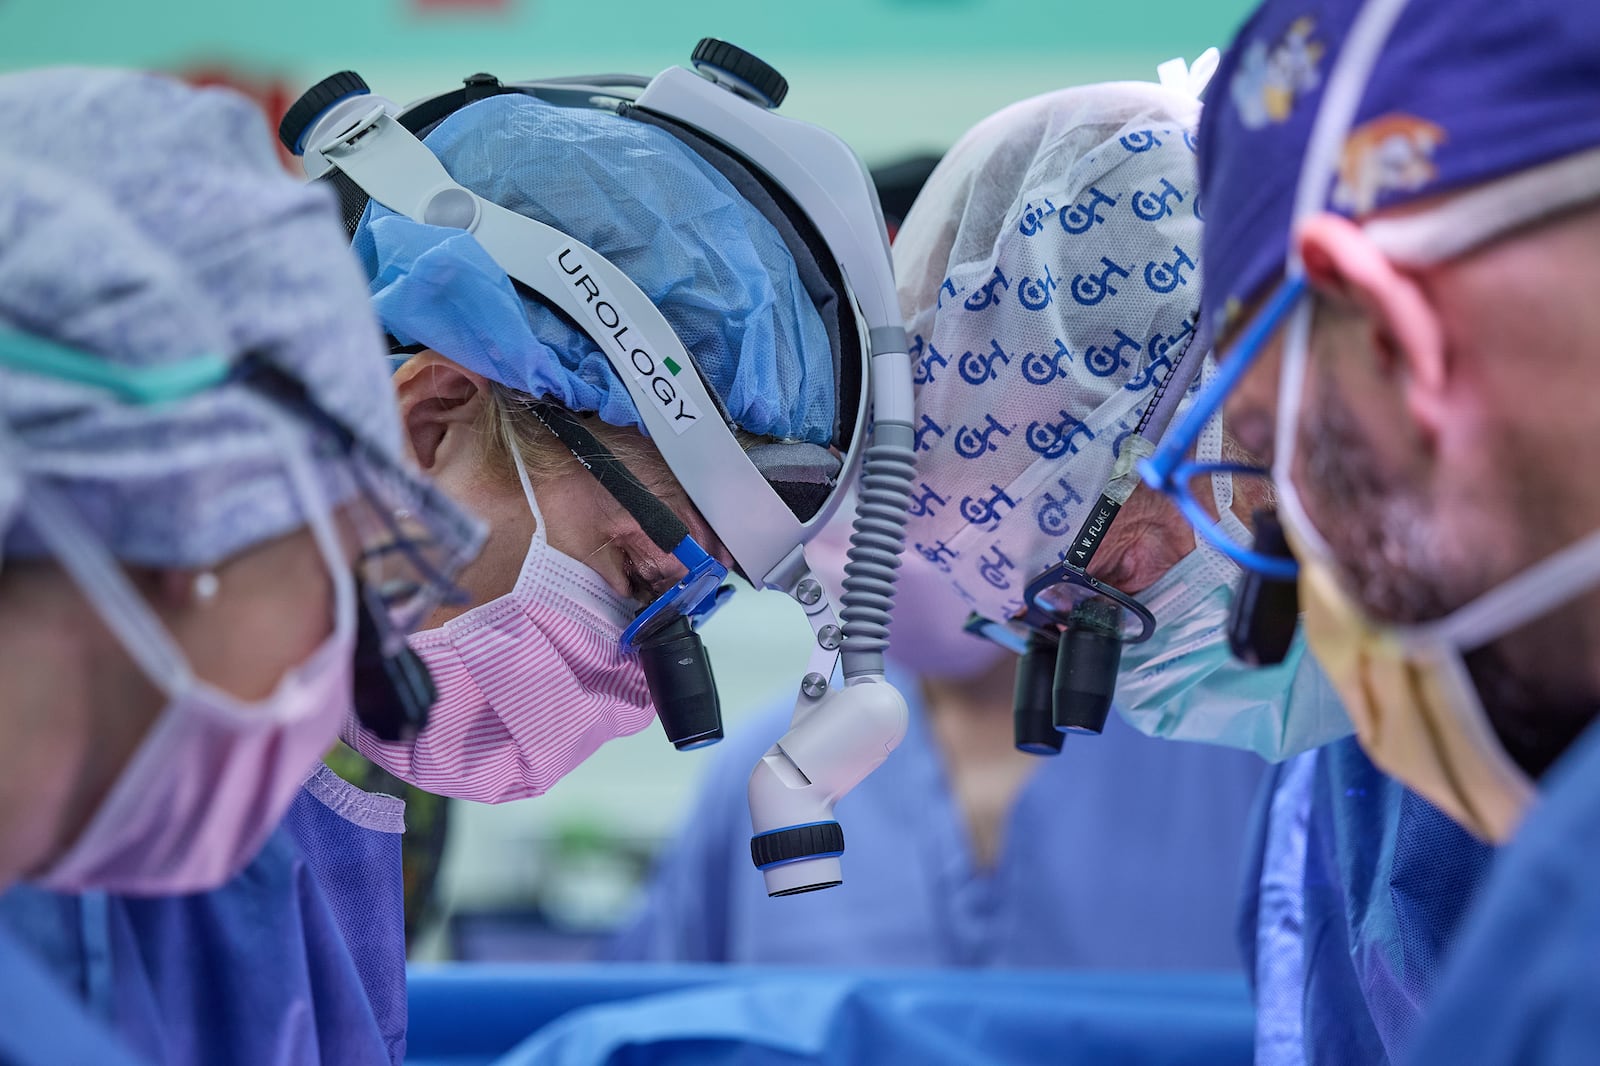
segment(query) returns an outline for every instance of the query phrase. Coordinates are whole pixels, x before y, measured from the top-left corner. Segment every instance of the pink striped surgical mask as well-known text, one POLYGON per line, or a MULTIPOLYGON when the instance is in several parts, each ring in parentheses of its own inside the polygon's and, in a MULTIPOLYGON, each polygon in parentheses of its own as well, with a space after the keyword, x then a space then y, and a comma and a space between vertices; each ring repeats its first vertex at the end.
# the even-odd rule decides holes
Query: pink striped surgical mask
POLYGON ((521 457, 512 449, 521 485, 537 526, 513 590, 454 618, 438 628, 414 633, 409 642, 429 668, 439 692, 427 729, 417 737, 410 761, 428 765, 429 775, 471 782, 471 799, 494 802, 543 794, 608 740, 639 732, 655 717, 638 659, 622 652, 619 638, 638 606, 616 594, 595 571, 552 547, 521 457), (499 728, 484 732, 485 720, 494 720, 499 728))

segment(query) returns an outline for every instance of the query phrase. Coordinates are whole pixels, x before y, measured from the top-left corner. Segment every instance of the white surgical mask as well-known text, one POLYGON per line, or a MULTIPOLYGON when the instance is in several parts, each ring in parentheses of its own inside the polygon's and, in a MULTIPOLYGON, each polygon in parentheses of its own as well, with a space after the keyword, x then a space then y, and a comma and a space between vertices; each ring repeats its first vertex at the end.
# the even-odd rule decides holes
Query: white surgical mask
POLYGON ((279 451, 332 577, 335 609, 333 634, 302 664, 288 672, 267 699, 243 701, 194 676, 183 653, 104 547, 90 537, 60 498, 44 486, 29 486, 22 512, 150 679, 165 693, 169 701, 78 837, 58 859, 29 879, 58 891, 103 890, 134 895, 168 895, 211 890, 232 878, 259 851, 322 754, 332 745, 350 700, 356 605, 352 577, 341 553, 325 497, 292 433, 283 433, 279 451))

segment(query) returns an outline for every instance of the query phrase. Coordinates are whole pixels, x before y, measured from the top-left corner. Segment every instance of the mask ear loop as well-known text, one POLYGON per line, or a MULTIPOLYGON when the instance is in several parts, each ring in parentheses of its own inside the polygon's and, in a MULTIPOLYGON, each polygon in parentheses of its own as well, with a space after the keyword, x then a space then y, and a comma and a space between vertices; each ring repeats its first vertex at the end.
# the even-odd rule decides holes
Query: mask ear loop
POLYGON ((516 436, 510 424, 509 416, 502 413, 502 421, 509 451, 527 504, 536 524, 533 537, 541 543, 548 543, 547 531, 544 517, 537 501, 516 436))
MULTIPOLYGON (((150 680, 171 700, 204 682, 196 678, 181 647, 105 547, 90 534, 63 496, 47 485, 38 482, 25 487, 22 514, 40 538, 51 547, 58 563, 69 573, 82 593, 94 604, 103 621, 150 680)), ((323 494, 305 467, 305 455, 284 430, 283 416, 262 403, 257 409, 272 425, 280 454, 286 457, 287 476, 300 495, 310 529, 330 571, 335 593, 335 634, 343 640, 354 626, 354 582, 341 558, 323 494)))
POLYGON ((102 619, 144 673, 169 699, 191 688, 194 678, 180 647, 104 546, 92 537, 71 510, 65 499, 47 485, 36 483, 25 485, 21 516, 52 550, 57 562, 70 574, 81 593, 93 603, 102 619))
MULTIPOLYGON (((577 559, 550 545, 545 517, 538 503, 516 435, 509 423, 509 415, 503 414, 505 437, 525 500, 535 521, 535 529, 519 570, 518 585, 528 576, 536 565, 553 568, 552 573, 563 574, 562 583, 568 587, 582 588, 589 602, 588 606, 599 621, 625 628, 638 606, 612 589, 595 569, 583 560, 577 559)), ((539 418, 538 405, 534 405, 533 412, 539 418)))
MULTIPOLYGON (((1407 0, 1367 0, 1356 16, 1328 78, 1324 94, 1312 124, 1297 180, 1285 270, 1289 282, 1304 285, 1305 269, 1295 239, 1300 224, 1325 208, 1328 190, 1337 170, 1340 152, 1357 114, 1369 80, 1391 31, 1406 6, 1407 0)), ((1304 390, 1313 302, 1303 291, 1289 319, 1280 375, 1273 479, 1279 494, 1279 507, 1307 548, 1323 562, 1332 563, 1332 553, 1325 539, 1309 520, 1292 479, 1300 400, 1304 390)))
MULTIPOLYGON (((1254 536, 1233 511, 1235 482, 1231 471, 1221 470, 1211 473, 1211 488, 1219 525, 1230 538, 1248 549, 1253 547, 1254 536)), ((1224 438, 1223 413, 1220 406, 1205 423, 1196 442, 1196 461, 1200 463, 1221 464, 1224 438)), ((1222 568, 1217 572, 1231 583, 1241 568, 1197 534, 1197 547, 1203 547, 1215 564, 1222 568)), ((1213 355, 1207 352, 1201 370, 1202 393, 1218 374, 1213 355)))
POLYGON ((1318 562, 1333 566, 1333 554, 1329 545, 1313 524, 1305 509, 1293 476, 1294 461, 1298 445, 1299 406, 1304 396, 1313 305, 1309 295, 1302 295, 1288 322, 1281 365, 1275 435, 1276 444, 1272 475, 1278 498, 1278 507, 1302 543, 1302 548, 1315 556, 1318 562))

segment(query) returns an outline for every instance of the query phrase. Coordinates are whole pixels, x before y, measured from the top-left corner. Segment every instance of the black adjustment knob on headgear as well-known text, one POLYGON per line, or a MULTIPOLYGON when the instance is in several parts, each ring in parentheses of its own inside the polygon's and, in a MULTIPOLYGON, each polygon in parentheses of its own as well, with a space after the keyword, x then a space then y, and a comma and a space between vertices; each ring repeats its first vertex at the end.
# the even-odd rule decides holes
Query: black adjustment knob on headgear
POLYGON ((278 137, 286 149, 297 156, 303 154, 305 146, 300 142, 316 121, 329 107, 350 96, 370 93, 370 88, 360 76, 352 71, 342 71, 321 80, 304 93, 286 112, 278 127, 278 137))
POLYGON ((788 82, 776 69, 754 55, 727 42, 715 38, 707 37, 701 39, 692 51, 691 60, 696 68, 709 68, 749 92, 769 108, 775 109, 781 105, 788 91, 788 82))
POLYGON ((501 81, 495 75, 479 72, 463 78, 463 95, 464 103, 468 104, 500 94, 503 89, 501 81))
POLYGON ((1079 604, 1072 610, 1060 640, 1054 687, 1054 724, 1062 731, 1101 734, 1111 709, 1122 648, 1120 628, 1121 608, 1107 600, 1093 599, 1079 604))
POLYGON ((701 639, 687 618, 680 617, 637 645, 637 653, 657 715, 670 742, 679 750, 690 750, 721 740, 724 734, 719 698, 710 664, 701 639))
POLYGON ((1026 650, 1019 660, 1014 691, 1014 742, 1019 751, 1037 755, 1054 755, 1060 752, 1065 736, 1056 728, 1054 720, 1054 692, 1059 642, 1052 636, 1037 631, 1030 634, 1026 650))
MULTIPOLYGON (((1247 568, 1238 582, 1229 614, 1227 629, 1230 650, 1237 659, 1252 666, 1277 665, 1286 657, 1298 624, 1298 581, 1273 579, 1247 568)), ((1255 551, 1277 558, 1292 559, 1292 553, 1274 510, 1258 510, 1253 513, 1255 551)))

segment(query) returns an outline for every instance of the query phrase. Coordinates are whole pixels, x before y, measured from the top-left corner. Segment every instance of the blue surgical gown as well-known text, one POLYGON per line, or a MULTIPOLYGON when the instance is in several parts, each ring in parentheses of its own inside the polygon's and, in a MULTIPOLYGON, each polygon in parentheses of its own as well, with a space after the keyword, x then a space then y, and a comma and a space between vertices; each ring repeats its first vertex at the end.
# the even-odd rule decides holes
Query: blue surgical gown
POLYGON ((1600 1062, 1600 833, 1600 724, 1592 725, 1541 781, 1541 798, 1510 845, 1505 848, 1451 956, 1430 1014, 1418 1034, 1412 1059, 1415 1063, 1472 1063, 1476 1066, 1535 1066, 1600 1062))
POLYGON ((79 997, 61 983, 60 975, 0 929, 0 1066, 137 1066, 141 1062, 88 1011, 79 997))
POLYGON ((143 899, 92 894, 60 895, 20 886, 0 901, 0 922, 29 946, 83 1003, 140 1054, 165 1066, 395 1066, 404 1058, 406 1017, 404 936, 400 846, 403 801, 363 792, 321 767, 298 795, 283 824, 248 868, 219 890, 187 896, 143 899))
POLYGON ((1247 817, 1264 765, 1250 753, 1151 740, 1112 718, 1103 737, 1068 737, 1062 755, 1041 759, 1012 806, 994 869, 978 868, 937 747, 918 704, 917 688, 903 677, 891 677, 912 704, 908 733, 894 755, 836 806, 846 839, 843 886, 796 897, 769 899, 750 860, 746 780, 761 754, 787 729, 790 707, 773 707, 738 729, 714 751, 703 787, 679 837, 664 853, 643 909, 609 949, 616 958, 786 964, 1235 969, 1241 964, 1232 937, 1247 817))
POLYGON ((1258 1000, 1258 1063, 1368 1066, 1400 1061, 1433 994, 1445 955, 1488 870, 1492 853, 1429 803, 1375 768, 1351 737, 1285 764, 1274 773, 1272 807, 1262 809, 1241 931, 1258 1000))

